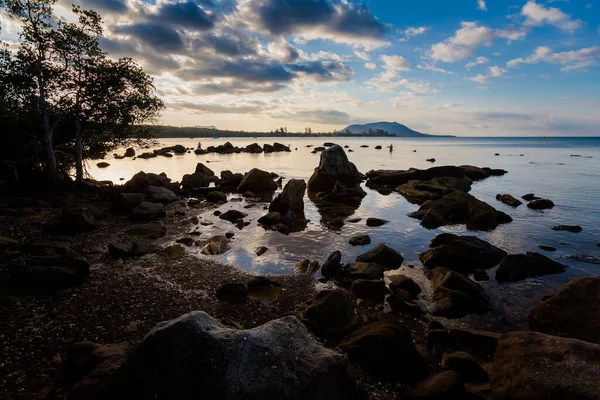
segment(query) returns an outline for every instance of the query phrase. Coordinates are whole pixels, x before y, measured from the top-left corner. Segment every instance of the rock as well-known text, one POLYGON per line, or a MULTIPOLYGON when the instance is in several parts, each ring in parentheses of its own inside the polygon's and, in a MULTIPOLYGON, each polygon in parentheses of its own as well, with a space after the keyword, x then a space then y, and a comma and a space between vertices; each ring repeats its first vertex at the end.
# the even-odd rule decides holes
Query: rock
POLYGON ((177 259, 182 257, 185 253, 185 248, 178 244, 174 244, 176 245, 171 245, 166 247, 162 249, 161 253, 170 259, 177 259))
POLYGON ((157 154, 153 153, 145 152, 137 156, 137 158, 144 159, 154 158, 157 157, 157 154))
POLYGON ((473 313, 486 313, 490 308, 489 299, 482 287, 463 275, 456 272, 444 270, 443 268, 436 268, 428 274, 432 282, 432 297, 434 301, 429 307, 429 312, 435 316, 440 316, 448 318, 460 318, 473 313))
POLYGON ((390 221, 387 221, 382 219, 371 217, 369 218, 367 218, 366 223, 367 226, 372 227, 378 227, 384 225, 390 221))
POLYGON ((230 222, 233 223, 248 216, 248 214, 242 212, 237 210, 231 209, 233 210, 229 210, 224 213, 219 215, 219 218, 230 222))
POLYGON ((136 154, 134 149, 132 148, 128 148, 125 150, 124 157, 134 157, 135 155, 136 154))
POLYGON ((166 216, 166 212, 164 206, 159 203, 153 203, 144 201, 135 208, 131 213, 129 217, 130 221, 144 222, 156 220, 166 216))
POLYGON ((264 246, 260 246, 255 249, 255 253, 257 256, 261 256, 262 255, 268 251, 268 248, 264 246))
POLYGON ((454 352, 444 352, 442 359, 442 369, 456 372, 460 377, 463 382, 468 382, 468 383, 485 381, 489 378, 487 372, 475 358, 466 352, 460 351, 456 351, 454 352))
POLYGON ((308 274, 312 275, 314 274, 319 270, 320 266, 318 262, 319 261, 313 261, 306 259, 296 263, 294 266, 294 269, 297 274, 308 274))
POLYGON ((481 331, 470 329, 455 328, 447 330, 443 326, 429 331, 427 338, 427 344, 430 349, 436 349, 443 352, 449 349, 453 349, 465 347, 487 357, 492 358, 496 350, 497 344, 501 334, 492 332, 481 331))
POLYGON ((233 232, 227 232, 225 235, 226 238, 229 239, 233 238, 235 235, 235 233, 233 232))
POLYGON ((337 182, 345 187, 350 189, 359 187, 361 177, 355 165, 349 161, 342 147, 338 145, 334 145, 325 150, 321 153, 319 166, 315 170, 308 182, 307 187, 309 191, 316 193, 321 191, 331 193, 337 182))
POLYGON ((366 197, 366 192, 359 186, 348 188, 338 181, 337 180, 330 193, 324 192, 319 192, 317 195, 320 199, 326 202, 341 203, 352 205, 360 205, 362 198, 366 197))
POLYGON ((501 336, 494 358, 492 379, 491 383, 492 397, 500 399, 554 400, 565 399, 600 399, 600 345, 586 342, 575 339, 569 339, 532 332, 511 332, 501 336))
POLYGON ((106 168, 110 166, 110 163, 106 162, 100 162, 95 165, 99 168, 106 168))
POLYGON ((565 271, 566 265, 561 264, 550 259, 538 253, 532 252, 528 252, 524 254, 507 255, 497 269, 495 277, 499 283, 510 282, 514 282, 526 279, 532 277, 561 273, 565 271))
POLYGON ((321 269, 321 273, 325 279, 332 279, 337 275, 341 268, 341 252, 338 250, 334 250, 328 257, 321 269))
POLYGON ((64 208, 60 216, 45 223, 43 227, 44 232, 52 234, 67 235, 76 235, 85 232, 95 230, 97 226, 94 216, 88 208, 64 208))
POLYGON ((194 239, 188 237, 184 237, 176 240, 176 243, 182 244, 189 247, 194 245, 195 242, 194 239))
POLYGON ((225 301, 233 303, 242 303, 246 301, 247 297, 247 289, 245 285, 241 283, 227 283, 217 288, 216 294, 217 298, 221 301, 225 301))
POLYGON ((528 193, 530 194, 523 195, 521 198, 527 201, 539 200, 541 198, 536 196, 532 193, 528 193))
POLYGON ((227 195, 224 193, 220 191, 211 191, 213 192, 209 192, 206 196, 206 201, 208 201, 212 203, 216 203, 218 204, 227 202, 227 195))
POLYGON ((353 246, 362 246, 367 245, 371 243, 371 239, 370 236, 366 235, 355 235, 347 242, 353 246))
POLYGON ((325 339, 337 339, 342 337, 346 334, 356 325, 358 318, 356 314, 353 300, 345 291, 339 290, 323 290, 314 297, 307 301, 307 306, 302 313, 301 318, 305 325, 320 338, 325 339))
POLYGON ((292 232, 291 231, 290 228, 282 223, 278 223, 271 226, 271 229, 280 233, 287 235, 292 232))
POLYGON ((202 247, 201 253, 205 255, 218 255, 222 254, 226 252, 230 249, 229 240, 224 236, 218 235, 211 238, 207 241, 197 241, 195 246, 202 247))
POLYGON ((81 256, 69 248, 55 243, 49 242, 45 243, 36 243, 21 247, 19 254, 5 262, 7 266, 11 283, 17 286, 46 290, 54 290, 69 287, 80 284, 88 277, 90 271, 88 262, 81 256))
POLYGON ((588 255, 569 255, 565 258, 576 261, 581 262, 598 265, 600 265, 600 256, 588 255))
POLYGON ((182 179, 181 184, 184 188, 189 190, 197 188, 205 187, 209 186, 210 182, 216 180, 216 176, 212 170, 201 163, 198 163, 195 170, 194 174, 188 174, 184 175, 182 179))
POLYGON ((598 307, 598 299, 600 299, 600 277, 590 277, 569 279, 566 284, 553 295, 533 310, 529 317, 530 329, 551 335, 578 339, 593 343, 600 344, 600 311, 598 307))
POLYGON ((253 143, 251 144, 246 146, 244 150, 245 152, 252 153, 261 153, 263 152, 263 148, 259 145, 257 143, 253 143))
POLYGON ((148 400, 155 399, 189 399, 201 397, 205 399, 239 399, 326 400, 358 399, 356 385, 349 376, 347 363, 342 355, 324 347, 309 335, 302 323, 294 317, 286 317, 272 321, 252 329, 240 330, 224 326, 204 312, 192 312, 176 319, 157 325, 134 350, 115 375, 111 384, 108 398, 117 400, 132 399, 148 400))
POLYGON ((111 257, 116 258, 139 257, 144 255, 158 252, 161 249, 156 245, 143 241, 138 241, 136 242, 115 242, 109 243, 108 247, 108 251, 111 257))
POLYGON ((304 196, 306 189, 306 184, 304 180, 300 179, 290 179, 286 184, 282 192, 269 204, 269 212, 278 212, 283 215, 290 211, 292 211, 299 215, 304 215, 304 196))
POLYGON ((17 240, 11 238, 0 236, 0 250, 15 250, 20 246, 20 242, 17 240))
POLYGON ((126 231, 127 234, 134 237, 142 239, 157 239, 165 236, 167 232, 167 228, 162 223, 158 222, 149 222, 151 223, 142 224, 134 227, 126 231))
POLYGON ((252 300, 260 301, 273 302, 277 300, 282 290, 282 286, 279 283, 262 276, 258 276, 248 282, 247 286, 248 290, 248 297, 252 300))
POLYGON ((473 279, 476 281, 488 281, 490 278, 488 274, 485 270, 479 269, 478 269, 473 272, 473 279))
POLYGON ((415 382, 426 377, 428 372, 426 364, 414 345, 409 329, 398 322, 391 320, 382 320, 358 329, 340 343, 340 348, 346 352, 350 360, 360 365, 376 379, 388 382, 409 383, 415 382))
POLYGON ((507 253, 503 250, 496 247, 474 236, 462 236, 446 233, 442 233, 431 241, 429 250, 419 255, 420 260, 425 267, 429 268, 442 267, 469 274, 478 269, 488 269, 500 263, 507 253))
POLYGON ((117 213, 122 213, 124 214, 129 213, 140 204, 145 201, 145 196, 140 193, 116 193, 111 199, 111 206, 110 211, 117 213))
POLYGON ((448 189, 453 189, 468 192, 471 190, 471 180, 463 176, 462 178, 448 177, 435 177, 427 181, 411 180, 395 188, 395 190, 404 196, 409 202, 417 204, 422 204, 428 200, 435 200, 444 196, 448 189))
POLYGON ((353 281, 359 279, 363 279, 378 280, 383 279, 384 273, 384 267, 378 264, 374 263, 352 262, 348 266, 344 267, 336 277, 336 279, 343 287, 350 287, 353 281))
POLYGON ((389 277, 391 281, 389 285, 390 290, 394 293, 398 290, 405 290, 410 296, 414 298, 418 296, 422 291, 419 285, 411 278, 407 276, 403 275, 394 275, 389 277))
POLYGON ((428 162, 430 162, 435 163, 436 161, 436 159, 434 158, 430 158, 425 160, 428 162))
POLYGON ((277 189, 277 185, 269 173, 260 169, 254 168, 247 173, 244 177, 237 189, 240 192, 251 191, 256 193, 273 192, 277 189))
POLYGON ((114 374, 125 359, 127 348, 127 344, 105 345, 86 341, 75 343, 69 346, 66 351, 66 360, 62 366, 63 380, 66 386, 70 388, 69 399, 76 400, 100 400, 105 398, 107 389, 114 374))
POLYGON ((277 142, 276 141, 273 145, 273 148, 275 152, 283 152, 281 151, 289 152, 291 151, 289 147, 277 142))
POLYGON ((392 309, 397 312, 404 314, 408 314, 413 316, 417 318, 420 318, 423 312, 419 306, 414 302, 415 297, 410 294, 405 290, 400 288, 395 288, 397 289, 393 290, 391 295, 387 297, 387 301, 392 309))
POLYGON ((381 265, 387 270, 394 270, 400 268, 404 259, 400 253, 382 243, 381 243, 367 252, 360 255, 356 258, 356 262, 369 263, 375 263, 381 265))
POLYGON ((551 246, 543 245, 539 245, 538 248, 539 248, 546 251, 552 252, 556 251, 556 248, 551 246))
POLYGON ((245 192, 241 195, 246 198, 254 198, 258 196, 253 192, 249 191, 248 191, 245 192))
POLYGON ((266 226, 270 226, 281 222, 281 214, 278 212, 270 212, 263 216, 258 219, 258 223, 266 226))
POLYGON ((550 209, 554 207, 554 203, 550 200, 546 199, 537 199, 539 200, 534 200, 528 203, 527 206, 528 208, 536 210, 541 210, 550 209))
POLYGON ((130 180, 123 184, 123 188, 124 192, 139 193, 145 193, 148 188, 150 181, 147 175, 144 171, 140 171, 134 175, 130 180))
POLYGON ((381 145, 377 145, 373 148, 378 150, 382 149, 382 146, 381 145))
POLYGON ((370 146, 366 145, 362 145, 359 147, 363 148, 367 148, 370 146))
POLYGON ((517 207, 523 203, 509 194, 496 194, 496 199, 512 207, 517 207))
POLYGON ((464 400, 473 399, 474 397, 469 395, 460 378, 454 371, 445 371, 428 377, 411 388, 405 394, 405 398, 409 399, 430 400, 444 400, 448 399, 459 400, 464 400))
POLYGON ((574 233, 577 233, 582 231, 582 229, 580 226, 576 225, 557 225, 559 226, 554 226, 553 225, 552 230, 559 231, 566 231, 574 233))
POLYGON ((167 188, 154 186, 149 186, 147 190, 147 200, 154 203, 158 203, 167 204, 178 200, 178 196, 171 190, 167 188))
POLYGON ((412 180, 417 181, 429 181, 435 178, 446 177, 458 178, 461 179, 466 177, 472 180, 480 180, 485 179, 492 175, 502 175, 507 171, 473 167, 475 166, 462 165, 464 166, 447 166, 433 167, 425 170, 421 170, 412 168, 408 170, 384 170, 370 171, 367 175, 368 179, 367 186, 371 187, 379 185, 387 185, 400 186, 412 180))
POLYGON ((387 292, 385 282, 381 280, 380 281, 359 279, 352 282, 351 289, 352 293, 358 298, 372 301, 376 303, 383 303, 385 295, 387 292))

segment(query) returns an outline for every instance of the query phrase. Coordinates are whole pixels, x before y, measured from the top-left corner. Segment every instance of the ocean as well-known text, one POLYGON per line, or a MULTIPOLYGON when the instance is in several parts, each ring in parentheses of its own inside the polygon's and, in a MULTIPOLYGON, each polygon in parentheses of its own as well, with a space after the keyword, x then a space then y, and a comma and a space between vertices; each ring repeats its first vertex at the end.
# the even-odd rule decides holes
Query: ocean
MULTIPOLYGON (((425 304, 430 294, 430 286, 417 255, 426 250, 431 239, 443 232, 472 235, 488 241, 512 254, 536 251, 569 266, 565 273, 529 279, 515 283, 498 284, 493 278, 495 269, 488 270, 491 280, 481 283, 489 295, 496 311, 484 316, 471 316, 453 323, 485 328, 503 326, 512 329, 524 326, 528 314, 545 296, 554 293, 568 278, 600 274, 600 265, 572 260, 568 256, 579 255, 600 256, 600 148, 600 138, 363 138, 336 137, 332 138, 281 138, 159 139, 160 145, 155 148, 180 144, 194 149, 201 141, 203 148, 229 142, 240 147, 255 142, 260 144, 278 142, 291 146, 292 153, 205 155, 188 154, 148 159, 106 159, 112 166, 100 169, 92 161, 87 169, 95 179, 123 182, 139 171, 165 173, 174 180, 180 181, 183 175, 193 172, 197 163, 202 162, 218 174, 223 170, 245 173, 254 167, 277 173, 286 180, 292 178, 308 179, 319 162, 320 154, 312 154, 307 145, 322 146, 326 140, 355 150, 347 155, 363 174, 374 169, 391 169, 426 168, 444 165, 470 165, 505 169, 509 173, 500 177, 492 177, 473 184, 471 194, 513 217, 513 221, 489 232, 467 231, 464 226, 448 226, 432 230, 425 229, 406 215, 419 208, 398 194, 382 195, 366 187, 367 195, 351 218, 364 218, 359 224, 347 223, 338 230, 332 230, 321 223, 321 217, 312 202, 305 196, 305 213, 310 222, 305 230, 288 236, 264 230, 255 221, 266 212, 262 207, 245 209, 251 225, 239 231, 231 224, 212 215, 213 209, 200 215, 215 224, 201 229, 203 239, 229 231, 237 232, 230 251, 215 259, 255 273, 292 274, 294 263, 306 259, 324 261, 331 251, 338 249, 343 253, 342 262, 349 262, 378 243, 384 243, 402 253, 407 264, 394 273, 410 275, 423 287, 425 304), (496 194, 506 194, 519 198, 528 192, 555 202, 554 209, 543 211, 530 210, 524 204, 514 209, 496 200, 496 194), (348 243, 349 238, 359 234, 371 235, 372 244, 355 248, 348 243), (386 225, 375 228, 367 227, 363 221, 369 216, 391 221, 386 225), (554 231, 550 227, 561 224, 582 226, 581 233, 554 231), (266 246, 270 250, 258 258, 254 252, 257 246, 266 246), (549 253, 539 249, 538 245, 554 246, 558 251, 549 253), (428 158, 436 158, 435 164, 427 162, 428 158), (393 143, 393 152, 386 149, 393 143), (383 150, 373 149, 380 144, 383 150)), ((234 208, 242 210, 245 203, 230 202, 219 207, 221 211, 234 208)))

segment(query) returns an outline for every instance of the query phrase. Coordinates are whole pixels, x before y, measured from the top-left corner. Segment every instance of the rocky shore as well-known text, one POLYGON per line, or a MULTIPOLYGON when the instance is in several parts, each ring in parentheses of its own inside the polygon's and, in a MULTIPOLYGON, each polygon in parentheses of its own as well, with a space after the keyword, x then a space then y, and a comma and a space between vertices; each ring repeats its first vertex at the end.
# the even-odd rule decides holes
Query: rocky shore
MULTIPOLYGON (((407 276, 393 273, 404 265, 402 252, 381 242, 347 263, 341 251, 297 263, 296 274, 259 276, 213 261, 210 256, 225 253, 251 223, 286 236, 305 230, 304 193, 317 206, 323 224, 333 229, 347 222, 368 193, 362 188, 401 195, 421 207, 412 214, 426 230, 457 223, 474 232, 492 230, 513 218, 469 194, 473 182, 506 174, 503 170, 465 166, 442 166, 423 170, 359 172, 342 147, 327 142, 310 180, 287 179, 259 169, 243 172, 222 171, 219 176, 202 163, 176 183, 165 175, 141 172, 120 186, 88 180, 85 190, 36 196, 22 191, 9 192, 0 199, 0 318, 1 360, 0 397, 19 399, 182 399, 202 397, 213 399, 279 398, 284 399, 598 399, 600 371, 600 315, 594 302, 600 297, 599 277, 573 279, 531 311, 528 332, 488 332, 445 326, 443 321, 492 311, 490 296, 478 282, 491 278, 486 271, 498 265, 493 280, 505 284, 565 271, 566 266, 539 253, 512 254, 472 235, 438 234, 419 258, 431 286, 426 288, 407 276), (210 213, 232 226, 206 240, 197 238, 212 224, 203 216, 210 213), (243 202, 248 209, 264 209, 264 215, 255 221, 239 208, 217 209, 228 202, 243 202), (423 290, 431 291, 431 302, 423 306, 423 290)), ((530 194, 521 197, 532 211, 548 208, 553 201, 530 194)), ((241 149, 226 145, 195 152, 258 152, 256 145, 241 149)), ((509 194, 499 194, 497 200, 517 208, 522 202, 509 194)), ((354 246, 369 245, 370 237, 363 235, 349 239, 354 246)), ((151 154, 189 152, 176 146, 151 154)), ((382 226, 386 221, 369 218, 368 226, 382 226)), ((558 226, 556 230, 579 232, 574 226, 558 226)), ((276 142, 272 151, 290 151, 276 142)), ((135 152, 128 149, 122 157, 133 157, 135 152)), ((267 249, 256 248, 257 258, 267 249)))

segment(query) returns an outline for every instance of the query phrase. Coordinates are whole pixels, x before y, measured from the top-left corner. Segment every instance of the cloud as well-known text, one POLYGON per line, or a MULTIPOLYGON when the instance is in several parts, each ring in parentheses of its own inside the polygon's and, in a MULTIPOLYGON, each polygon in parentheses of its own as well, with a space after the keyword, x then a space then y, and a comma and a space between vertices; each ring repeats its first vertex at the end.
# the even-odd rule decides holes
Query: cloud
POLYGON ((535 0, 530 0, 522 7, 521 14, 526 17, 525 25, 534 26, 551 25, 566 31, 572 32, 580 28, 582 24, 581 20, 575 20, 570 16, 557 8, 549 7, 547 8, 542 5, 537 4, 535 0))
POLYGON ((342 111, 331 109, 324 109, 316 108, 314 109, 309 109, 289 111, 275 111, 269 114, 270 117, 279 119, 294 120, 329 125, 349 124, 353 121, 350 115, 342 111))
POLYGON ((474 67, 474 66, 484 64, 489 62, 490 61, 488 58, 481 56, 479 58, 478 56, 475 60, 468 63, 464 66, 468 69, 474 67))
POLYGON ((369 57, 368 53, 359 51, 355 51, 354 54, 359 58, 363 60, 368 61, 370 60, 370 55, 369 57))
POLYGON ((419 36, 424 34, 428 31, 427 27, 420 26, 422 27, 410 27, 402 31, 397 31, 404 36, 398 40, 400 41, 405 41, 413 37, 419 36))
POLYGON ((369 62, 364 64, 364 67, 371 70, 376 69, 376 67, 377 67, 375 63, 369 62))
POLYGON ((213 28, 215 18, 214 14, 210 14, 205 11, 194 1, 186 1, 188 2, 164 3, 159 6, 157 12, 150 17, 154 20, 161 23, 193 30, 205 30, 213 28))
POLYGON ((418 109, 424 108, 424 101, 430 98, 413 92, 401 91, 395 96, 389 99, 392 103, 393 107, 401 108, 418 109))
POLYGON ((480 10, 487 11, 487 7, 485 1, 486 0, 477 0, 477 8, 480 10))
POLYGON ((125 13, 128 8, 126 2, 123 0, 80 0, 81 7, 93 9, 98 11, 112 13, 125 13))
POLYGON ((418 69, 424 70, 428 70, 441 73, 448 74, 452 75, 454 72, 426 63, 425 63, 417 65, 418 69))
POLYGON ((172 109, 181 110, 189 113, 206 114, 250 114, 259 113, 265 109, 266 103, 261 101, 252 101, 249 102, 221 104, 203 103, 181 102, 174 102, 166 104, 172 109))
POLYGON ((462 104, 458 103, 447 103, 441 106, 435 107, 437 109, 446 109, 458 107, 462 106, 462 104))
POLYGON ((504 75, 508 71, 502 67, 496 66, 489 66, 487 75, 479 74, 469 78, 468 79, 474 82, 482 84, 487 83, 494 78, 498 78, 504 75))
POLYGON ((139 40, 153 48, 154 50, 166 52, 181 52, 184 48, 184 43, 179 33, 174 29, 167 25, 151 22, 141 22, 130 25, 118 26, 114 29, 115 33, 127 35, 139 40))
POLYGON ((596 46, 563 52, 553 53, 551 48, 545 46, 541 46, 536 48, 533 54, 529 57, 510 60, 507 64, 508 68, 516 67, 521 64, 536 64, 540 62, 563 65, 561 71, 565 72, 584 69, 597 64, 596 58, 600 58, 600 46, 596 46))
POLYGON ((489 77, 485 75, 481 74, 478 74, 478 75, 468 78, 470 80, 477 83, 486 83, 489 81, 489 77))

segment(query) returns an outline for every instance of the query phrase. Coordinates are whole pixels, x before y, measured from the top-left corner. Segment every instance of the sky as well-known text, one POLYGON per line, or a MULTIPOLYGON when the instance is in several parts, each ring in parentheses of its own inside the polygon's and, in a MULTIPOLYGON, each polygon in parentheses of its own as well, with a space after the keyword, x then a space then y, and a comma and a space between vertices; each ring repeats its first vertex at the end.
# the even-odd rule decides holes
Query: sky
MULTIPOLYGON (((112 58, 131 57, 154 77, 155 87, 166 105, 160 123, 177 126, 215 126, 223 130, 270 131, 284 126, 292 133, 310 127, 313 132, 329 132, 351 124, 393 120, 425 133, 467 136, 600 136, 600 0, 373 0, 362 2, 347 0, 109 0, 58 0, 56 14, 69 20, 71 3, 98 11, 105 20, 105 34, 100 43, 112 58)), ((2 15, 0 40, 15 42, 19 27, 2 15)))

